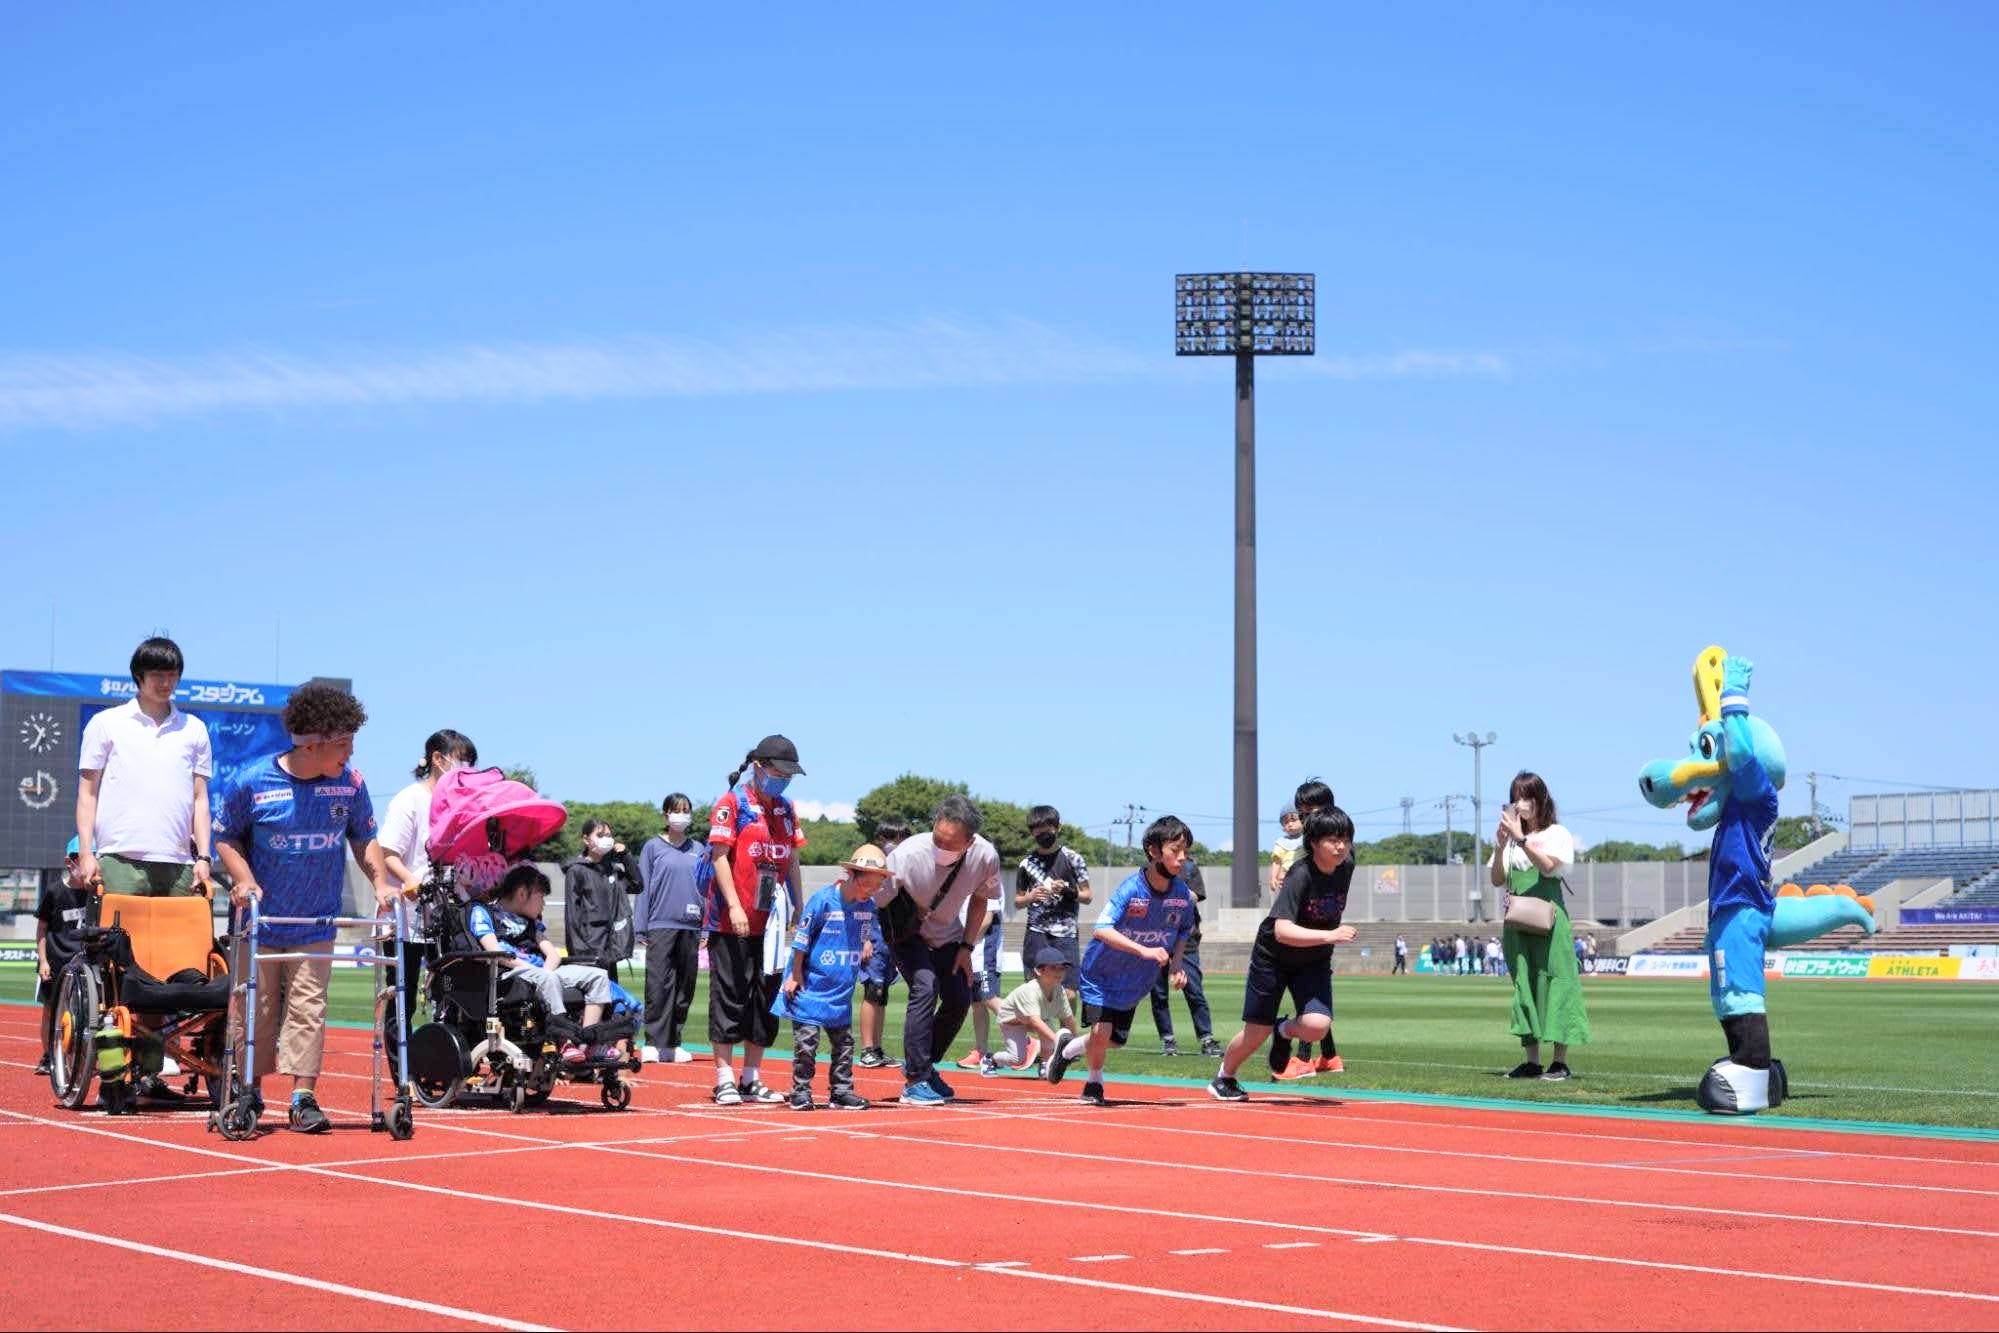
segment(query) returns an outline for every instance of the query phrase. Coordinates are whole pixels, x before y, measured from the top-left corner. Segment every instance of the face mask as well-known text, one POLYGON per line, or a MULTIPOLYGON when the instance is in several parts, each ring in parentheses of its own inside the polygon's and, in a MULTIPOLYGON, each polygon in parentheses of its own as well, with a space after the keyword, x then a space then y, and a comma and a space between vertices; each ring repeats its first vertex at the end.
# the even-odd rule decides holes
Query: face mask
POLYGON ((669 831, 676 835, 685 834, 691 827, 693 820, 692 813, 672 813, 667 816, 667 826, 669 831))
POLYGON ((1059 835, 1055 832, 1044 832, 1035 835, 1035 841, 1038 846, 1045 850, 1053 848, 1058 841, 1059 835))
POLYGON ((955 863, 963 853, 951 852, 940 846, 933 845, 933 855, 934 863, 939 867, 947 867, 955 863))
POLYGON ((1174 880, 1175 876, 1162 861, 1153 861, 1153 868, 1157 875, 1162 879, 1170 882, 1174 880))
POLYGON ((616 842, 612 836, 600 835, 592 838, 591 843, 592 849, 600 855, 611 853, 616 842))
POLYGON ((772 798, 782 796, 790 782, 790 777, 763 772, 756 780, 758 789, 763 794, 772 798))

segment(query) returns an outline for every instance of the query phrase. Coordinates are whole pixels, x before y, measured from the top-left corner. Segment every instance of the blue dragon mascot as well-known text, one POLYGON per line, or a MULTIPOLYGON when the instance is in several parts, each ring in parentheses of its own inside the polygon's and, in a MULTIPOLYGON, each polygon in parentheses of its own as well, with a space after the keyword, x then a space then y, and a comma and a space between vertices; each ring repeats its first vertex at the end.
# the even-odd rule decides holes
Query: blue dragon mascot
POLYGON ((1765 948, 1796 945, 1843 926, 1858 925, 1872 935, 1877 926, 1867 906, 1849 896, 1776 897, 1771 882, 1770 857, 1786 766, 1783 744, 1773 727, 1750 711, 1748 696, 1754 664, 1710 646, 1697 659, 1693 670, 1699 722, 1685 759, 1652 761, 1642 769, 1638 785, 1646 801, 1660 810, 1688 802, 1687 826, 1696 831, 1714 830, 1710 856, 1706 949, 1709 956, 1711 1000, 1727 1041, 1728 1054, 1709 1068, 1696 1091, 1699 1106, 1716 1114, 1745 1114, 1779 1106, 1786 1092, 1785 1067, 1771 1056, 1765 1001, 1765 948))

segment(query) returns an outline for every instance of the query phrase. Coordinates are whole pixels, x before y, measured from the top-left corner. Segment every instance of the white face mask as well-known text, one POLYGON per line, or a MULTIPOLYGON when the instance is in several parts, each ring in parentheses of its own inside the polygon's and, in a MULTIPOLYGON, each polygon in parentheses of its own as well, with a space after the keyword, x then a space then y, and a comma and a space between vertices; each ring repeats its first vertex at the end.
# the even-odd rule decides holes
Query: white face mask
POLYGON ((599 835, 592 838, 591 843, 592 849, 601 855, 610 853, 614 849, 615 841, 613 837, 605 835, 599 835))
POLYGON ((933 856, 935 864, 939 867, 947 867, 955 863, 964 853, 951 852, 938 845, 933 844, 933 856))
POLYGON ((672 813, 667 816, 667 827, 670 833, 676 836, 685 834, 691 827, 694 818, 691 813, 672 813))

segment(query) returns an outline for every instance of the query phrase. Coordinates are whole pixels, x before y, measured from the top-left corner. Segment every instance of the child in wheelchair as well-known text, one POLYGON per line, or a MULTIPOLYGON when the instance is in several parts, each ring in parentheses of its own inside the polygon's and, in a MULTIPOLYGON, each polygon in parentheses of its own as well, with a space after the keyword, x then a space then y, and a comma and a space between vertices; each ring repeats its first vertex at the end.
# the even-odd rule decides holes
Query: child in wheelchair
MULTIPOLYGON (((585 1030, 597 1027, 619 994, 603 968, 561 962, 559 951, 547 938, 542 914, 551 887, 548 878, 532 864, 522 863, 508 872, 491 895, 490 903, 474 904, 467 915, 467 931, 482 950, 510 953, 518 962, 502 970, 505 977, 522 979, 534 988, 548 1016, 566 1015, 563 991, 567 986, 581 992, 585 1002, 576 1020, 585 1030)), ((567 1066, 623 1062, 625 1054, 615 1045, 588 1046, 573 1039, 563 1045, 558 1058, 567 1066)))

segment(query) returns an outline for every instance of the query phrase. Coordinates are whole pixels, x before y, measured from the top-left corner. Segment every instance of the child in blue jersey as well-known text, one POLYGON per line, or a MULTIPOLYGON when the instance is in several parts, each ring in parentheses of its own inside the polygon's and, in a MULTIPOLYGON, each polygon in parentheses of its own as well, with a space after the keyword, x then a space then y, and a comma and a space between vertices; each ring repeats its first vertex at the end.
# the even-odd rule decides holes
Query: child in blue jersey
MULTIPOLYGON (((369 793, 361 775, 350 766, 356 732, 367 720, 362 704, 339 686, 313 682, 293 692, 282 713, 291 748, 240 770, 226 792, 214 827, 215 849, 231 879, 230 897, 239 912, 255 897, 262 917, 303 919, 260 926, 260 952, 282 955, 260 966, 256 996, 257 1041, 250 1085, 255 1105, 261 1107, 261 1079, 274 1070, 294 1079, 288 1127, 303 1133, 325 1133, 332 1125, 317 1103, 315 1089, 321 1070, 335 926, 328 920, 342 914, 347 857, 350 851, 374 884, 378 909, 386 909, 397 893, 388 880, 369 793)), ((231 1014, 231 1041, 240 1041, 241 1014, 231 1014)))
POLYGON ((868 843, 840 864, 848 873, 841 881, 815 892, 800 915, 793 937, 790 966, 774 1011, 793 1023, 793 1084, 788 1104, 792 1110, 813 1111, 812 1078, 822 1031, 832 1040, 828 1105, 839 1110, 863 1110, 870 1104, 853 1090, 852 1002, 856 977, 875 917, 873 898, 887 874, 887 857, 878 847, 868 843))
MULTIPOLYGON (((862 994, 858 1041, 859 1051, 856 1062, 862 1068, 899 1067, 900 1061, 888 1055, 882 1046, 888 992, 897 977, 893 951, 887 944, 877 916, 871 916, 860 975, 862 994)), ((901 816, 887 815, 876 822, 874 843, 886 855, 910 835, 909 825, 901 816)))
MULTIPOLYGON (((504 976, 521 978, 534 988, 546 1012, 553 1017, 567 1015, 562 992, 567 985, 583 993, 585 1004, 578 1021, 587 1029, 602 1021, 606 1007, 617 999, 619 990, 600 966, 562 963, 560 951, 547 938, 542 913, 551 885, 547 877, 532 864, 519 864, 509 871, 491 895, 491 902, 475 904, 467 915, 467 931, 482 950, 511 953, 517 962, 504 968, 504 976)), ((560 1058, 567 1065, 616 1062, 624 1058, 615 1045, 588 1046, 572 1040, 561 1047, 560 1058)))
POLYGON ((1048 1064, 1047 1078, 1059 1084, 1068 1065, 1080 1056, 1088 1056, 1088 1076, 1081 1099, 1091 1105, 1104 1105, 1103 1072, 1109 1046, 1124 1044, 1118 1033, 1128 1033, 1137 1005, 1148 997, 1163 967, 1173 988, 1184 988, 1187 977, 1180 963, 1185 943, 1198 924, 1198 908, 1192 892, 1180 877, 1193 842, 1189 828, 1170 814, 1151 823, 1143 838, 1148 865, 1119 885, 1106 902, 1080 967, 1083 1020, 1090 1030, 1080 1037, 1062 1029, 1048 1064))
POLYGON ((1248 1097, 1236 1079, 1236 1071, 1269 1038, 1272 1042, 1270 1066, 1279 1076, 1291 1063, 1295 1041, 1308 1045, 1330 1035, 1333 1023, 1332 976, 1334 946, 1354 939, 1356 931, 1341 922, 1355 868, 1351 857, 1354 828, 1351 818, 1337 807, 1313 811, 1306 819, 1302 853, 1286 873, 1282 887, 1257 935, 1246 980, 1242 1029, 1229 1044, 1209 1092, 1218 1099, 1238 1102, 1248 1097), (1295 1015, 1284 1019, 1279 1009, 1288 995, 1295 1015))

